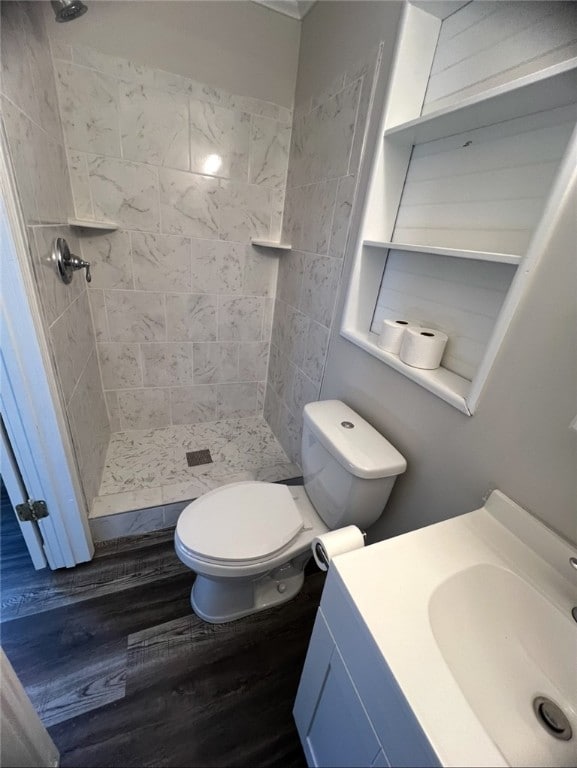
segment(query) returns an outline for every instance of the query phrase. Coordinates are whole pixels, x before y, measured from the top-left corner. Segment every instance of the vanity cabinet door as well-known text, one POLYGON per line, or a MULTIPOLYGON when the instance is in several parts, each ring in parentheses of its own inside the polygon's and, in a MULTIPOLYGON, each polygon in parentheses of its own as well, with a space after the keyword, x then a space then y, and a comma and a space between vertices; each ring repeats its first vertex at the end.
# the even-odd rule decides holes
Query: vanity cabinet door
POLYGON ((317 618, 295 705, 294 713, 301 740, 309 766, 329 766, 333 768, 349 768, 388 765, 380 744, 328 628, 319 611, 317 618))

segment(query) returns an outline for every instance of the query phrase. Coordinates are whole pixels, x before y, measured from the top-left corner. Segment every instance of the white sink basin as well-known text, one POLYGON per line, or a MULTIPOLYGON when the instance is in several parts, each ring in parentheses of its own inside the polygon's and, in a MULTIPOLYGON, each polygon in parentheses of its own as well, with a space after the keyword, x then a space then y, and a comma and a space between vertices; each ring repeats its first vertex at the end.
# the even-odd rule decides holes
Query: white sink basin
POLYGON ((478 564, 453 575, 434 590, 429 605, 431 626, 441 653, 468 702, 510 765, 546 765, 574 766, 577 755, 577 653, 575 625, 570 615, 565 615, 525 581, 511 571, 489 564, 478 564), (568 715, 575 737, 572 741, 555 738, 540 725, 532 703, 539 695, 554 701, 568 715))
POLYGON ((577 624, 571 617, 571 608, 577 605, 577 574, 568 561, 577 552, 566 542, 497 490, 479 510, 337 557, 331 566, 381 653, 442 766, 577 766, 577 624), (574 733, 566 742, 548 732, 533 709, 535 697, 545 697, 560 706, 574 733))

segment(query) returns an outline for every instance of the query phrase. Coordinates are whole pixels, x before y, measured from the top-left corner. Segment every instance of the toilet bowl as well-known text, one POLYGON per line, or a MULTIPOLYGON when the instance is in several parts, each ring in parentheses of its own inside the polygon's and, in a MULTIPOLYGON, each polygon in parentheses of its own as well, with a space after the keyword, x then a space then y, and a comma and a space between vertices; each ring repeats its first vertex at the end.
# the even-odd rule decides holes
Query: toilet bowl
POLYGON ((175 549, 180 560, 197 574, 191 593, 191 602, 194 612, 207 622, 216 623, 231 621, 291 599, 298 593, 304 581, 304 568, 310 557, 310 546, 315 536, 325 533, 328 529, 314 509, 303 487, 252 481, 231 484, 210 492, 187 507, 179 517, 175 534, 175 549))
POLYGON ((365 528, 372 524, 382 513, 397 475, 405 471, 406 460, 382 435, 341 401, 325 401, 305 405, 302 445, 304 486, 294 486, 256 481, 233 483, 207 493, 186 507, 178 519, 175 534, 175 550, 181 561, 197 574, 191 593, 192 608, 198 616, 210 623, 228 622, 287 601, 298 593, 304 581, 304 568, 311 556, 310 545, 315 537, 330 530, 352 524, 365 528))

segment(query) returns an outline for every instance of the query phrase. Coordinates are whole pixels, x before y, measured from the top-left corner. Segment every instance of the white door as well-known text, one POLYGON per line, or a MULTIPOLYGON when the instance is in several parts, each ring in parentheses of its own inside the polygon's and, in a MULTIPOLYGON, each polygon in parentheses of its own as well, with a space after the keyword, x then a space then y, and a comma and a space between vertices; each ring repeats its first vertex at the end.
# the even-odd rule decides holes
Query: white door
MULTIPOLYGON (((19 504, 25 503, 29 498, 5 429, 3 421, 0 417, 0 473, 14 511, 19 504)), ((32 521, 22 522, 14 512, 30 555, 35 569, 41 569, 47 566, 47 562, 43 548, 43 543, 38 524, 32 521)))
POLYGON ((0 765, 4 768, 47 768, 59 765, 59 753, 50 736, 40 719, 4 652, 0 648, 0 676, 2 680, 0 691, 0 707, 1 713, 0 728, 2 736, 0 743, 0 765))

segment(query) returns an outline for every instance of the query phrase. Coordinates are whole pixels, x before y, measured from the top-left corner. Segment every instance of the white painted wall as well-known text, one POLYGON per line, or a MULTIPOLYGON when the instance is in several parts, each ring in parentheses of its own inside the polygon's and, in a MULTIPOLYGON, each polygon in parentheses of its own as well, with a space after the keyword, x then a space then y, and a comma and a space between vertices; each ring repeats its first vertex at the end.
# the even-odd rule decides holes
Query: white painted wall
POLYGON ((392 0, 379 2, 360 0, 323 0, 315 5, 303 20, 302 25, 295 104, 300 104, 313 95, 317 95, 331 83, 336 76, 365 59, 370 50, 377 47, 380 42, 384 43, 383 68, 388 71, 393 56, 402 3, 392 0))
POLYGON ((246 0, 216 2, 196 0, 189 2, 166 0, 136 1, 125 2, 103 0, 88 3, 88 13, 70 23, 57 24, 47 2, 46 16, 50 37, 56 42, 89 46, 103 53, 118 56, 150 67, 180 74, 242 96, 248 96, 274 102, 283 106, 292 107, 296 78, 300 30, 300 22, 246 0))

